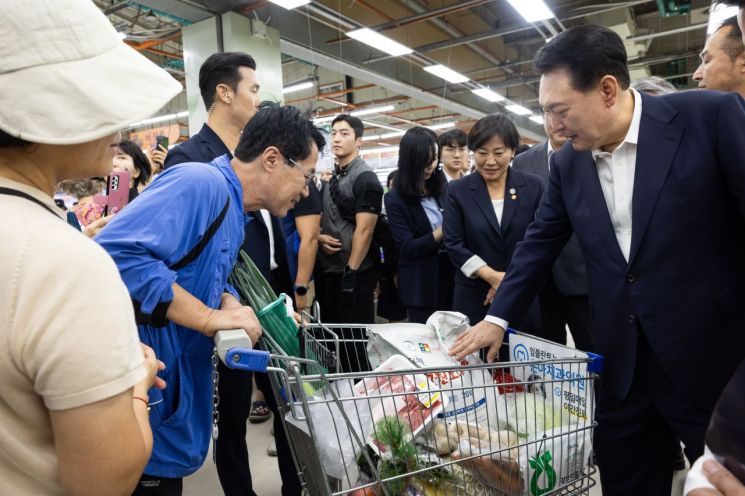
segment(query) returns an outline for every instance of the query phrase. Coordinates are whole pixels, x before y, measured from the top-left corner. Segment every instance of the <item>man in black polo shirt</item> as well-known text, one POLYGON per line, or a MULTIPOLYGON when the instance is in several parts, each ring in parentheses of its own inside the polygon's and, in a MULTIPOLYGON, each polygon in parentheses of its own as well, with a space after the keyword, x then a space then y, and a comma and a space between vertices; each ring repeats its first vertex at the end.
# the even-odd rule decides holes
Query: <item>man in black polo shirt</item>
MULTIPOLYGON (((333 175, 323 195, 322 233, 318 239, 322 254, 320 258, 326 279, 325 307, 321 310, 325 321, 333 323, 374 323, 374 290, 377 280, 374 257, 380 255, 370 249, 374 230, 381 212, 383 189, 376 175, 359 155, 364 127, 359 119, 347 114, 341 114, 332 121, 331 141, 332 151, 338 162, 333 175)), ((353 351, 356 357, 349 356, 346 364, 341 365, 350 370, 363 370, 368 367, 364 347, 355 347, 353 351)), ((345 353, 352 353, 351 349, 341 350, 343 362, 345 353)))

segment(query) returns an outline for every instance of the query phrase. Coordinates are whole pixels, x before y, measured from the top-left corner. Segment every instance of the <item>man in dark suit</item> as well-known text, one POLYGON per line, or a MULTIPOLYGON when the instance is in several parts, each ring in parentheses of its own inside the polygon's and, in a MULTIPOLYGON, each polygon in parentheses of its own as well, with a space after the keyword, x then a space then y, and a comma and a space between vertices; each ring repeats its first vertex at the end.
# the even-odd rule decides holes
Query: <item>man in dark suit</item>
POLYGON ((688 92, 652 97, 631 90, 623 40, 607 27, 578 25, 556 36, 538 52, 535 64, 541 74, 540 101, 551 128, 571 141, 552 156, 549 184, 534 221, 517 251, 485 320, 461 336, 451 351, 456 357, 487 345, 493 359, 509 322, 518 318, 539 288, 571 234, 575 233, 585 255, 590 292, 593 336, 597 352, 606 357, 597 402, 594 444, 604 495, 669 494, 672 480, 670 447, 678 436, 690 461, 702 454, 704 434, 716 400, 742 358, 745 341, 745 147, 741 132, 745 123, 745 101, 738 95, 713 92, 688 92))
MULTIPOLYGON (((584 259, 576 237, 572 236, 554 265, 552 272, 540 294, 541 337, 563 344, 566 343, 566 325, 570 329, 576 348, 585 351, 593 351, 594 347, 590 335, 590 310, 588 296, 587 275, 584 259)), ((535 174, 543 179, 544 187, 548 184, 550 156, 562 147, 567 140, 558 133, 550 131, 546 121, 544 125, 548 138, 546 142, 532 147, 514 158, 512 166, 515 170, 535 174)))
MULTIPOLYGON (((208 119, 198 134, 170 150, 165 161, 165 168, 188 162, 209 162, 223 154, 231 157, 243 129, 255 114, 260 104, 258 95, 259 85, 255 76, 256 63, 250 55, 240 52, 225 52, 211 55, 200 68, 199 85, 203 100, 208 112, 208 119)), ((224 492, 227 496, 254 495, 246 442, 246 424, 250 413, 253 388, 253 373, 228 368, 220 361, 218 365, 220 398, 218 427, 219 435, 215 450, 218 475, 224 492)), ((273 231, 271 236, 265 218, 260 211, 248 213, 250 221, 246 223, 243 250, 247 252, 275 288, 292 295, 280 281, 290 281, 283 233, 279 219, 268 214, 273 231), (271 243, 269 237, 273 237, 275 260, 270 262, 271 243)), ((298 477, 273 396, 267 387, 265 395, 271 409, 275 412, 274 427, 283 496, 300 494, 300 487, 298 477)), ((260 379, 257 373, 257 381, 267 386, 266 375, 260 379)))

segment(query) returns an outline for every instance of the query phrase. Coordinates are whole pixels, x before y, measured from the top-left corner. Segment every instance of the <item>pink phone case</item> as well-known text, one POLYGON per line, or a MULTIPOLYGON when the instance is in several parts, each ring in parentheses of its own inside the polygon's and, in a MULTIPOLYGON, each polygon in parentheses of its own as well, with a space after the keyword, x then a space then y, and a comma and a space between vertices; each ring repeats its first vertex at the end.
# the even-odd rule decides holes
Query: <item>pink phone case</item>
POLYGON ((109 177, 109 182, 107 186, 108 195, 102 195, 98 194, 93 197, 94 202, 104 206, 104 215, 115 214, 128 204, 129 194, 130 173, 126 171, 122 172, 112 172, 109 177))
POLYGON ((128 204, 129 196, 130 172, 126 171, 120 172, 113 172, 109 175, 107 211, 107 214, 115 214, 117 213, 128 204))

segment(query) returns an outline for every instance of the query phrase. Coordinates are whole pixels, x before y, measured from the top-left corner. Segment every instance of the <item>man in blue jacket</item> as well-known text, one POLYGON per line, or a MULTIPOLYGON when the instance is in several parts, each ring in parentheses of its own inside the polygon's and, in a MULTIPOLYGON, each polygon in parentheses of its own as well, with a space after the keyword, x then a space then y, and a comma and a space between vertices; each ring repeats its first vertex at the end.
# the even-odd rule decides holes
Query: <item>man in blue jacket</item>
POLYGON ((536 54, 536 67, 542 74, 539 98, 550 126, 571 141, 552 156, 548 187, 524 242, 518 247, 485 320, 461 336, 451 352, 457 356, 487 345, 493 359, 509 322, 518 319, 538 290, 572 232, 576 234, 587 264, 593 336, 597 352, 606 357, 597 402, 594 444, 604 495, 669 495, 672 481, 670 446, 679 438, 685 446, 685 455, 692 461, 702 454, 704 434, 716 400, 741 360, 745 343, 745 144, 741 136, 745 121, 745 102, 739 95, 707 91, 678 93, 655 97, 631 90, 623 40, 610 29, 598 26, 577 26, 557 35, 536 54))
POLYGON ((299 199, 308 195, 307 185, 324 141, 322 134, 294 107, 274 107, 260 110, 244 129, 232 160, 223 155, 209 163, 188 163, 168 168, 131 204, 113 219, 96 239, 111 254, 133 299, 141 340, 154 348, 166 365, 165 377, 170 386, 159 399, 152 394, 153 409, 150 416, 155 447, 136 494, 181 494, 182 478, 196 471, 203 463, 216 419, 213 415, 212 337, 218 329, 243 328, 254 341, 261 335, 260 327, 251 309, 240 305, 227 281, 242 243, 246 213, 263 208, 278 216, 284 216, 299 199))
MULTIPOLYGON (((209 162, 223 154, 231 158, 243 129, 261 105, 258 94, 259 86, 256 76, 256 63, 250 55, 242 52, 221 52, 209 56, 200 68, 199 79, 200 92, 209 117, 198 133, 169 151, 165 161, 165 169, 186 162, 209 162)), ((253 378, 256 378, 259 391, 264 390, 269 408, 276 410, 266 374, 257 374, 247 371, 227 368, 221 361, 217 366, 220 378, 221 398, 218 407, 218 427, 223 434, 216 443, 215 460, 220 483, 226 496, 255 496, 246 441, 246 424, 252 409, 253 378)), ((242 247, 270 283, 277 294, 282 293, 293 294, 280 219, 263 210, 249 213, 244 228, 244 242, 242 247)), ((294 495, 300 491, 299 480, 279 416, 275 414, 274 425, 283 496, 294 495)), ((256 402, 255 408, 266 411, 264 419, 271 415, 264 400, 256 402)))

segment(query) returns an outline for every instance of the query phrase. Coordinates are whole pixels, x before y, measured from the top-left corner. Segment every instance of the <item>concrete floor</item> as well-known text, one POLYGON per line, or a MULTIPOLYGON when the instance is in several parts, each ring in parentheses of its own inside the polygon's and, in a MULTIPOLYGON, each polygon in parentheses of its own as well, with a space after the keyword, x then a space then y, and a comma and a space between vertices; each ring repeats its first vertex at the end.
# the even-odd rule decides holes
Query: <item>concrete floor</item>
MULTIPOLYGON (((277 465, 277 458, 266 455, 266 449, 272 443, 273 438, 270 432, 272 424, 271 420, 258 424, 248 424, 247 433, 247 445, 249 449, 249 457, 252 475, 254 490, 258 496, 280 496, 280 480, 277 465)), ((191 476, 186 478, 184 482, 184 496, 209 496, 222 494, 220 485, 210 449, 207 460, 200 470, 191 476)))

